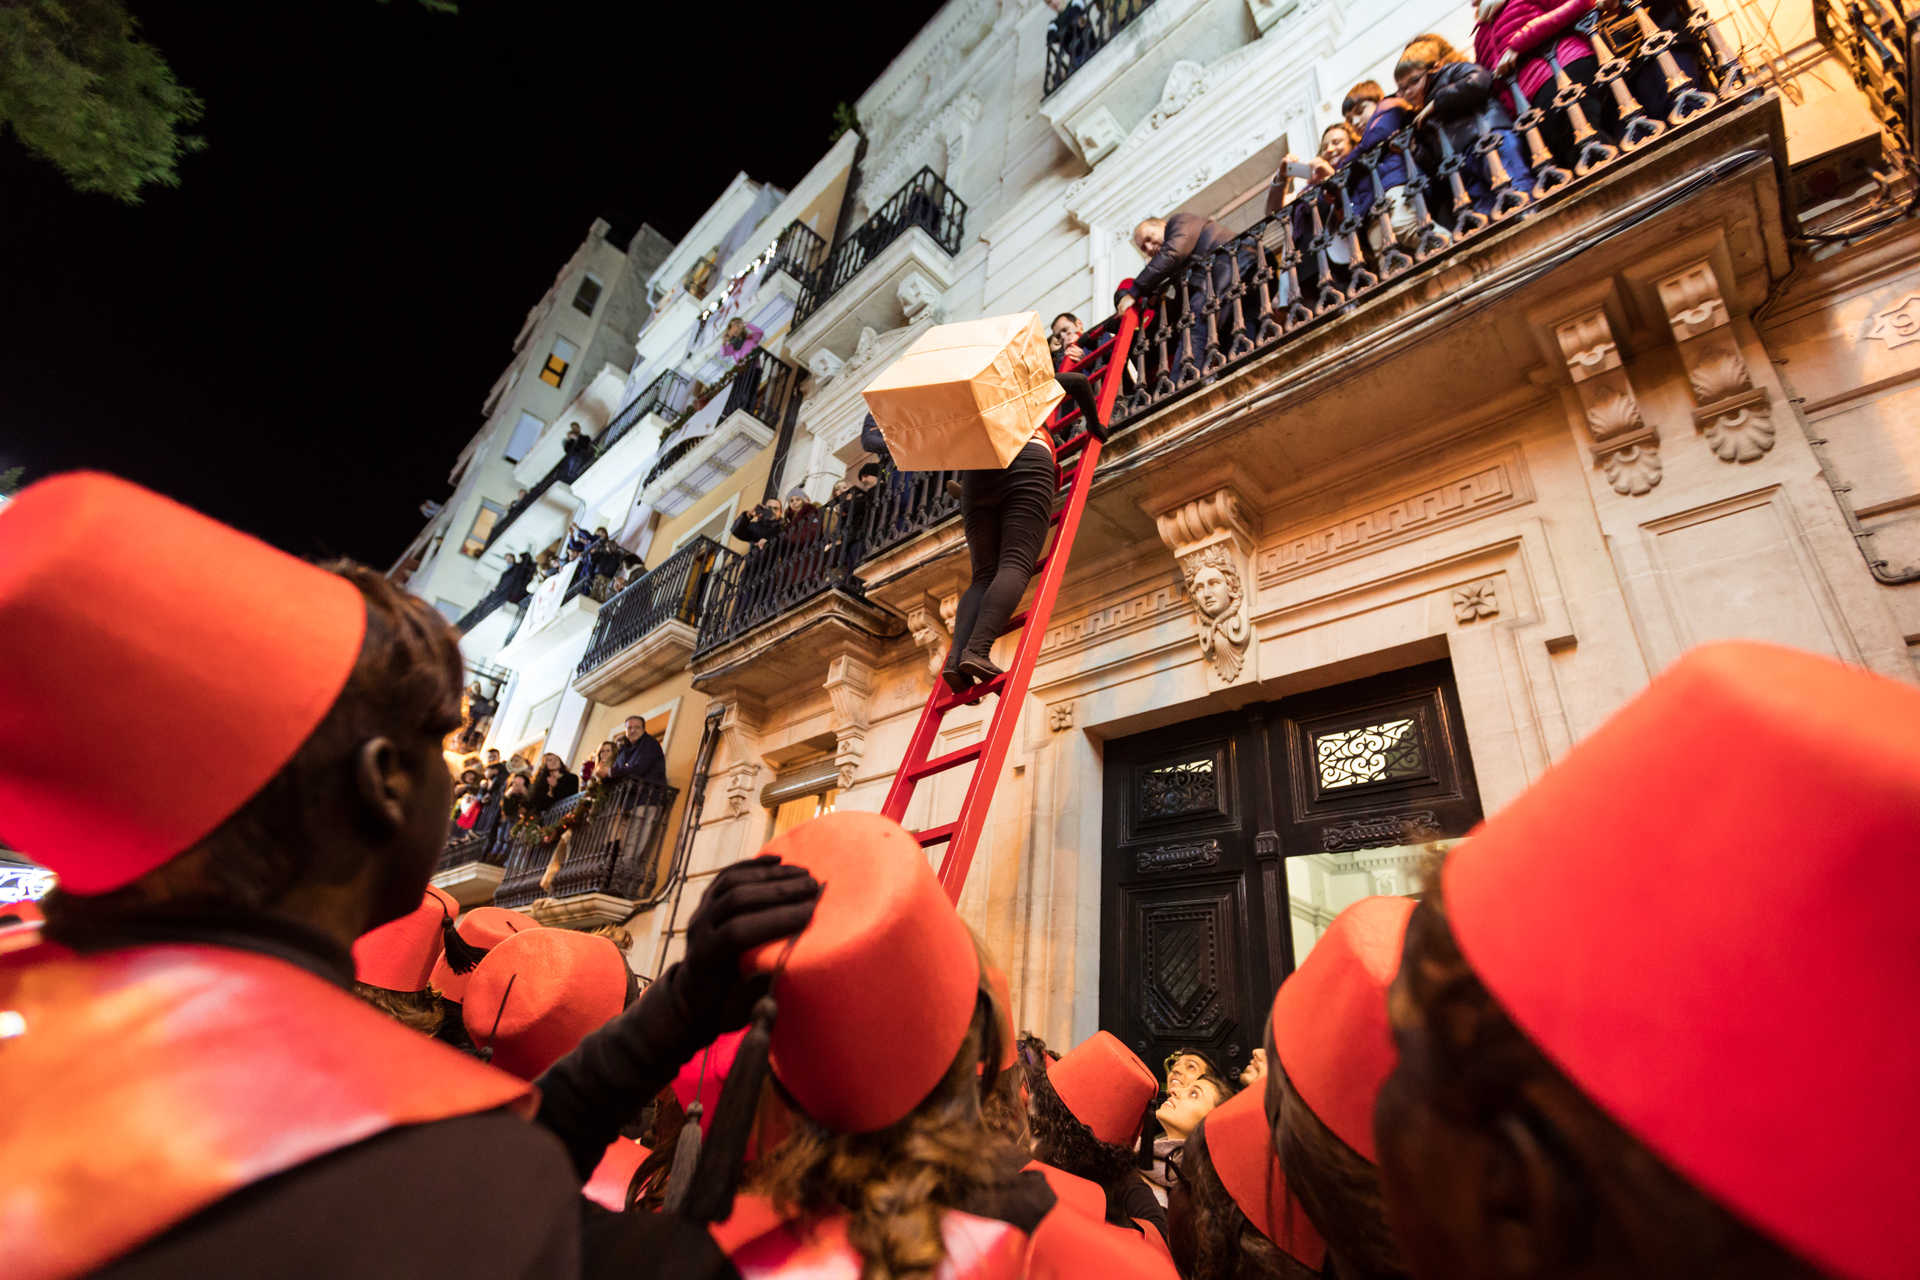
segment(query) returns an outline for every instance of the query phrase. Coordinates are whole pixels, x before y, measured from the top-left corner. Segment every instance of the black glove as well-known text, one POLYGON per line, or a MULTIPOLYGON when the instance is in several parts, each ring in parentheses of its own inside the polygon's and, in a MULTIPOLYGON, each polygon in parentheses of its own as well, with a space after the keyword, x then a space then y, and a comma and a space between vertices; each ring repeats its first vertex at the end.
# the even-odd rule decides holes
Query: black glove
POLYGON ((674 996, 699 1046, 747 1023, 753 1003, 739 972, 742 955, 759 946, 798 934, 810 920, 821 888, 803 868, 781 863, 771 854, 729 865, 714 878, 687 928, 686 957, 663 975, 661 982, 674 996))
POLYGON ((664 972, 632 1006, 587 1037, 538 1079, 542 1099, 536 1119, 565 1144, 582 1181, 589 1177, 620 1128, 668 1083, 687 1060, 724 1032, 746 1024, 754 999, 765 989, 766 979, 742 979, 739 968, 741 955, 757 946, 797 934, 809 921, 821 887, 805 871, 766 855, 727 866, 713 880, 687 928, 687 957, 664 972))

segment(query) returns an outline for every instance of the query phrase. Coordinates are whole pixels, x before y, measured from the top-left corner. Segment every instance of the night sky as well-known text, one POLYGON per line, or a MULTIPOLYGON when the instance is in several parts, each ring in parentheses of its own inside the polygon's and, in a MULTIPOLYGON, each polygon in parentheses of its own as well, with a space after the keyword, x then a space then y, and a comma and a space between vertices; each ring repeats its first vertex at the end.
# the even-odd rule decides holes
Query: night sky
POLYGON ((129 2, 147 37, 206 103, 205 150, 184 160, 178 189, 151 188, 139 207, 73 193, 55 169, 0 135, 0 469, 24 463, 30 479, 74 467, 100 468, 137 480, 302 555, 349 555, 385 569, 423 525, 419 502, 448 496, 447 477, 526 315, 598 215, 623 239, 643 220, 677 240, 737 171, 790 187, 826 149, 835 102, 854 100, 932 14, 935 4, 859 5, 464 4, 456 16, 435 15, 406 0, 313 0, 260 4, 129 2))

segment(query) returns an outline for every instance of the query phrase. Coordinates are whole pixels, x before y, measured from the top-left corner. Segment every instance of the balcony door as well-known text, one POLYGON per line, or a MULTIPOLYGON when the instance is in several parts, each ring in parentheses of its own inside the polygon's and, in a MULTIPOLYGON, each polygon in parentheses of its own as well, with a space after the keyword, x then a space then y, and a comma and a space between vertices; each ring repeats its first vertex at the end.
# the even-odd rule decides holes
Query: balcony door
POLYGON ((1372 893, 1417 893, 1428 844, 1462 835, 1480 818, 1480 808, 1449 664, 1440 661, 1111 742, 1105 754, 1101 922, 1101 1026, 1121 1037, 1155 1068, 1174 1049, 1193 1046, 1237 1070, 1260 1042, 1273 992, 1345 906, 1372 893))

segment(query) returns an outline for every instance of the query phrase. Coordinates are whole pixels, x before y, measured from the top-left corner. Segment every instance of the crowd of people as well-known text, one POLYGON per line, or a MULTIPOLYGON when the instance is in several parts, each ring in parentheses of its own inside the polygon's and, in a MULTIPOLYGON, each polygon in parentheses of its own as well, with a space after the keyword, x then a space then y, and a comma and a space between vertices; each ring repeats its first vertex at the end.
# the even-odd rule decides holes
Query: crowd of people
MULTIPOLYGON (((102 783, 0 764, 0 830, 60 878, 43 902, 0 909, 0 1056, 16 1096, 0 1178, 9 1276, 352 1275, 1371 1277, 1909 1276, 1920 1246, 1913 1214, 1920 1054, 1904 1027, 1920 965, 1920 928, 1893 885, 1920 851, 1920 690, 1819 656, 1740 641, 1692 650, 1436 863, 1422 898, 1366 897, 1337 915, 1271 999, 1257 1057, 1236 1077, 1189 1048, 1154 1070, 1104 1030, 1059 1053, 1019 1027, 1016 989, 943 892, 914 836, 880 815, 841 810, 794 829, 712 878, 684 931, 684 955, 642 988, 614 943, 428 889, 454 787, 439 750, 459 719, 461 658, 444 618, 369 569, 305 564, 131 484, 79 473, 32 486, 0 518, 2 760, 31 761, 114 733, 129 703, 199 725, 203 745, 102 783), (100 565, 154 602, 136 624, 101 603, 100 565)), ((490 757, 469 783, 565 790, 575 775, 549 754, 534 767, 490 757)), ((637 717, 595 757, 612 778, 662 767, 637 717)))
MULTIPOLYGON (((1480 0, 1469 51, 1432 32, 1408 41, 1396 62, 1392 91, 1369 79, 1352 86, 1342 101, 1342 119, 1324 129, 1310 160, 1289 153, 1270 183, 1264 220, 1254 234, 1238 236, 1201 213, 1181 212, 1142 221, 1132 239, 1147 263, 1115 296, 1121 309, 1162 294, 1171 334, 1183 310, 1213 316, 1214 342, 1223 352, 1237 334, 1251 335, 1275 317, 1336 306, 1362 284, 1384 278, 1466 234, 1524 207, 1535 192, 1553 189, 1710 104, 1701 69, 1714 64, 1687 21, 1687 0, 1615 0, 1480 0), (1272 280, 1271 290, 1247 287, 1255 278, 1272 280)), ((1163 357, 1168 366, 1204 365, 1207 324, 1184 325, 1179 348, 1163 357)))
POLYGON ((642 717, 630 715, 612 735, 572 770, 558 753, 544 752, 536 763, 522 751, 503 758, 497 747, 461 760, 453 793, 453 833, 490 830, 494 822, 504 819, 509 825, 534 818, 593 784, 604 784, 629 779, 658 788, 668 785, 664 752, 659 740, 650 734, 642 717))

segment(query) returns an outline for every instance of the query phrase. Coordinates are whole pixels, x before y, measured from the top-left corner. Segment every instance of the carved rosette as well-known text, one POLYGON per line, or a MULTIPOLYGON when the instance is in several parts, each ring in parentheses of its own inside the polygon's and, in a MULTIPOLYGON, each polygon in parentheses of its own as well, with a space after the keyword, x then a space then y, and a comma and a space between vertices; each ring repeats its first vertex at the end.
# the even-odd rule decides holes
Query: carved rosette
POLYGON ((1624 496, 1643 496, 1659 483, 1661 472, 1657 432, 1645 422, 1603 306, 1595 308, 1557 324, 1554 333, 1581 409, 1581 417, 1593 458, 1615 491, 1624 496))
POLYGON ((1716 457, 1731 464, 1757 461, 1772 448, 1776 434, 1767 393, 1754 385, 1748 364, 1738 349, 1737 338, 1712 261, 1702 258, 1657 282, 1657 292, 1687 374, 1695 405, 1694 422, 1716 457))
POLYGON ((1250 567, 1255 538, 1242 514, 1244 507, 1236 490, 1225 486, 1159 514, 1155 519, 1160 536, 1176 557, 1194 612, 1194 624, 1210 690, 1257 681, 1251 610, 1253 584, 1250 567))
POLYGON ((870 701, 872 689, 872 666, 855 655, 843 653, 832 658, 824 685, 829 695, 832 709, 830 723, 836 741, 835 762, 841 790, 850 787, 864 750, 864 744, 870 721, 870 701))

